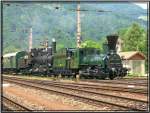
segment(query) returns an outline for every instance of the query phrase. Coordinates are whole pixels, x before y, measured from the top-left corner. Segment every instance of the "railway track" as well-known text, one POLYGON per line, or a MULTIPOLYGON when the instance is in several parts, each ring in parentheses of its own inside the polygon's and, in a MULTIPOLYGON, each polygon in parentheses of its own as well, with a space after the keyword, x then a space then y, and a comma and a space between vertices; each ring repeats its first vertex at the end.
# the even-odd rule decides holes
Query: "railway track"
POLYGON ((9 82, 11 82, 26 86, 32 87, 40 89, 57 93, 73 97, 83 101, 87 103, 88 102, 89 104, 93 104, 97 106, 101 106, 102 104, 106 104, 107 106, 112 107, 112 106, 119 110, 121 109, 122 110, 146 110, 147 108, 147 101, 145 101, 134 99, 122 97, 115 96, 101 93, 94 92, 86 90, 75 88, 73 88, 56 84, 52 84, 52 83, 47 84, 42 82, 36 82, 31 80, 29 81, 17 79, 18 80, 12 79, 14 80, 7 79, 3 79, 9 82))
MULTIPOLYGON (((81 88, 81 87, 86 89, 97 90, 111 91, 122 92, 126 92, 124 93, 129 92, 131 92, 129 93, 135 94, 137 93, 143 95, 147 95, 148 93, 148 88, 143 89, 131 87, 132 88, 128 87, 112 86, 109 85, 109 87, 106 83, 105 85, 103 84, 95 84, 79 83, 68 83, 53 81, 43 80, 45 81, 39 80, 33 80, 31 81, 39 82, 43 82, 48 84, 53 83, 54 85, 54 83, 56 84, 60 84, 64 86, 69 86, 81 88)), ((23 78, 15 77, 11 78, 13 77, 6 77, 6 76, 3 78, 8 78, 13 79, 13 78, 22 80, 22 79, 23 78)), ((32 79, 30 79, 23 79, 23 80, 28 81, 32 79)))
POLYGON ((108 80, 82 80, 80 81, 86 82, 99 83, 104 83, 111 84, 115 84, 119 85, 117 84, 122 85, 130 85, 143 86, 147 86, 148 84, 148 80, 133 80, 135 81, 131 80, 132 81, 128 80, 129 81, 125 80, 110 80, 112 81, 108 80))
POLYGON ((89 79, 91 80, 87 79, 81 79, 81 82, 87 82, 94 83, 103 84, 101 83, 106 84, 107 84, 108 87, 108 84, 112 85, 116 85, 114 84, 119 85, 129 85, 127 86, 132 85, 139 87, 138 86, 142 87, 140 86, 147 87, 148 85, 148 79, 142 78, 135 79, 137 78, 134 79, 132 78, 133 79, 125 78, 124 79, 114 80, 95 80, 91 79, 93 80, 89 79))
POLYGON ((121 88, 115 87, 109 86, 111 87, 107 86, 103 86, 105 87, 101 86, 85 84, 71 83, 67 84, 69 83, 52 82, 43 81, 39 81, 37 82, 42 83, 46 85, 52 85, 50 84, 54 85, 58 85, 66 87, 80 89, 89 90, 93 92, 103 92, 107 94, 110 93, 112 94, 113 92, 115 96, 116 95, 123 93, 122 94, 126 93, 126 94, 128 93, 132 95, 136 95, 137 94, 145 96, 147 96, 148 93, 147 90, 140 89, 128 88, 121 88))
POLYGON ((2 96, 3 103, 3 107, 6 107, 2 110, 5 111, 6 108, 6 111, 32 111, 30 109, 24 106, 23 106, 20 104, 12 100, 5 96, 2 96))
POLYGON ((148 79, 148 76, 144 76, 146 77, 140 77, 128 78, 123 78, 123 80, 144 80, 148 79))
POLYGON ((141 88, 136 88, 139 86, 122 85, 124 86, 113 84, 108 84, 110 83, 106 84, 93 84, 81 83, 75 84, 77 83, 66 83, 66 85, 72 85, 70 84, 74 85, 81 86, 89 85, 87 86, 92 88, 99 89, 105 89, 110 90, 114 91, 112 90, 119 91, 130 92, 133 93, 131 92, 136 93, 147 94, 147 87, 141 88))

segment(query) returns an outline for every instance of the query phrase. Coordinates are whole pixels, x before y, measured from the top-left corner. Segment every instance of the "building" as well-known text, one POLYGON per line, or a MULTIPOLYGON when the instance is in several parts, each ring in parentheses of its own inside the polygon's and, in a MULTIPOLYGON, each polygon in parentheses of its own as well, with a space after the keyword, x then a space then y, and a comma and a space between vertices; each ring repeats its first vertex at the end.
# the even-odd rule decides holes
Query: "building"
POLYGON ((144 76, 145 74, 145 58, 144 54, 140 53, 142 52, 136 51, 129 51, 127 52, 119 52, 119 54, 123 60, 123 66, 129 68, 130 69, 129 73, 132 74, 139 76, 144 76))
POLYGON ((122 50, 123 42, 119 37, 117 41, 116 48, 117 52, 121 52, 122 50))
POLYGON ((141 76, 144 76, 145 74, 145 60, 146 58, 143 53, 142 53, 138 51, 130 51, 124 52, 122 51, 123 41, 119 38, 117 43, 116 46, 117 52, 121 57, 123 60, 123 66, 128 68, 130 69, 129 73, 134 74, 141 76))
POLYGON ((136 75, 143 76, 145 75, 145 60, 146 58, 143 53, 142 53, 138 51, 132 51, 122 52, 123 41, 119 38, 117 43, 116 46, 117 52, 121 57, 123 60, 123 66, 128 68, 130 69, 129 73, 136 75))

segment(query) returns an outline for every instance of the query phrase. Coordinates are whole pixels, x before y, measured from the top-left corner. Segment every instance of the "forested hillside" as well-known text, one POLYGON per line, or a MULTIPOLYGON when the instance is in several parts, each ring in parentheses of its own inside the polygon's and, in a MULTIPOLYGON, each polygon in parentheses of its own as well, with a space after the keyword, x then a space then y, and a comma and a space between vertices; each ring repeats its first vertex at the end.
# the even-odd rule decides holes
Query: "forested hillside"
MULTIPOLYGON (((54 38, 57 40, 58 48, 65 47, 76 47, 76 12, 75 10, 77 6, 75 3, 61 3, 57 4, 53 3, 11 3, 4 3, 3 6, 3 53, 13 52, 21 50, 28 50, 28 43, 29 29, 32 25, 33 33, 33 47, 39 47, 41 42, 47 39, 50 41, 54 38)), ((144 30, 146 30, 147 24, 146 20, 138 17, 144 16, 143 17, 147 15, 145 10, 139 7, 134 4, 128 3, 105 3, 99 2, 101 3, 81 3, 81 9, 86 11, 81 11, 81 33, 83 42, 89 40, 96 41, 94 42, 100 43, 107 34, 116 33, 124 28, 129 28, 134 22, 138 23, 140 27, 144 30), (109 12, 97 12, 100 10, 111 11, 109 12)), ((122 33, 124 35, 122 30, 121 34, 122 33)))

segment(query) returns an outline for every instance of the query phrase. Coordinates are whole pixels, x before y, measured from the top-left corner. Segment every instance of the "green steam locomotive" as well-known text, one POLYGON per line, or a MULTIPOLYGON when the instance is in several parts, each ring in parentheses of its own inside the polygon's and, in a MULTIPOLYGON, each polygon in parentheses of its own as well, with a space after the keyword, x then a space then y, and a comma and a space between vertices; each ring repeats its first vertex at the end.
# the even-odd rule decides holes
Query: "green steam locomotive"
POLYGON ((61 74, 63 76, 71 76, 75 77, 76 75, 80 75, 80 77, 87 78, 91 78, 104 79, 108 78, 113 79, 117 77, 123 77, 127 75, 127 68, 123 67, 122 63, 122 59, 120 57, 116 52, 116 44, 118 37, 117 35, 110 35, 108 36, 107 37, 107 44, 105 44, 105 53, 101 53, 99 49, 93 48, 63 48, 61 49, 56 51, 56 41, 54 40, 52 41, 52 45, 51 47, 43 48, 35 48, 31 49, 31 52, 22 51, 14 54, 8 54, 3 56, 3 72, 10 72, 29 74, 41 74, 50 76, 53 75, 57 76, 61 74))

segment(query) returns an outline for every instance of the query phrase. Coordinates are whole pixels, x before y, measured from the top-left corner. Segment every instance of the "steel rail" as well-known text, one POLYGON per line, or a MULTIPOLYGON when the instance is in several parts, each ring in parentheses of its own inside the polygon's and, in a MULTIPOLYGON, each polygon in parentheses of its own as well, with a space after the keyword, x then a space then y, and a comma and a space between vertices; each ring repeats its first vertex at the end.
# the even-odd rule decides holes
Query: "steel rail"
MULTIPOLYGON (((17 110, 13 110, 16 111, 33 111, 28 108, 14 101, 3 95, 2 97, 3 103, 4 105, 4 103, 8 104, 12 104, 10 105, 16 108, 20 108, 17 110)), ((11 108, 7 107, 8 108, 10 109, 11 108)), ((13 109, 9 110, 11 111, 13 109)))
MULTIPOLYGON (((137 93, 147 95, 148 92, 146 90, 140 89, 131 88, 127 87, 129 88, 123 87, 111 86, 103 85, 98 84, 100 85, 92 84, 78 83, 64 83, 63 81, 63 85, 79 87, 81 86, 85 88, 90 88, 98 90, 100 89, 101 90, 119 91, 124 92, 137 93), (89 85, 87 86, 84 85, 89 85)), ((31 80, 34 81, 38 82, 36 81, 43 82, 44 81, 46 84, 46 82, 49 83, 55 83, 60 84, 60 82, 53 81, 42 80, 37 80, 29 79, 25 79, 17 77, 5 77, 7 76, 3 77, 6 78, 15 79, 13 78, 27 81, 31 80)))
MULTIPOLYGON (((33 82, 32 80, 26 81, 25 79, 26 82, 30 82, 43 85, 50 86, 52 85, 57 87, 69 89, 74 90, 81 91, 94 94, 108 96, 117 98, 129 100, 133 101, 146 102, 148 101, 140 100, 131 98, 116 96, 112 95, 103 93, 99 93, 99 92, 92 91, 81 89, 75 88, 76 86, 71 87, 73 86, 71 86, 58 83, 56 83, 50 82, 52 83, 48 82, 50 83, 46 83, 43 81, 39 81, 41 82, 35 81, 33 82)), ((23 81, 25 80, 20 80, 23 81)))
MULTIPOLYGON (((46 90, 55 92, 60 93, 62 93, 66 95, 66 94, 71 96, 75 96, 75 97, 87 99, 94 102, 94 103, 97 102, 103 103, 115 106, 128 109, 133 110, 142 110, 143 112, 143 109, 136 108, 131 106, 126 106, 115 103, 103 101, 101 100, 97 100, 95 99, 82 96, 76 95, 71 94, 67 92, 58 91, 53 89, 48 89, 44 87, 43 89, 43 86, 43 84, 40 84, 41 85, 42 85, 42 88, 40 85, 39 87, 39 84, 38 84, 34 85, 36 84, 33 85, 33 83, 29 83, 29 81, 26 85, 25 80, 23 84, 23 81, 19 82, 16 80, 17 81, 12 80, 8 80, 6 81, 13 82, 19 84, 21 84, 27 86, 38 88, 46 90)), ((92 93, 93 95, 93 92, 89 92, 92 93)), ((139 101, 142 102, 144 101, 139 101)), ((61 88, 63 88, 62 86, 61 88)), ((74 88, 73 90, 75 90, 74 88)))
POLYGON ((106 81, 102 80, 82 80, 81 78, 81 81, 86 82, 99 83, 104 83, 111 84, 115 84, 128 85, 133 85, 146 86, 149 84, 147 83, 143 83, 142 81, 142 83, 139 81, 135 81, 131 83, 131 81, 124 81, 114 80, 108 81, 104 80, 106 81))

